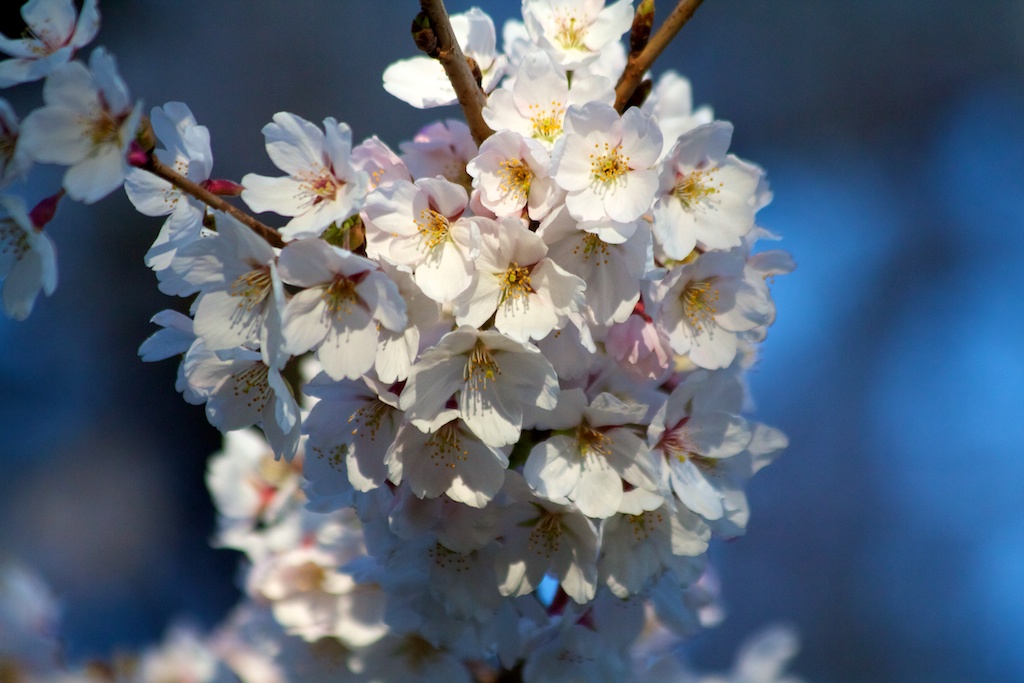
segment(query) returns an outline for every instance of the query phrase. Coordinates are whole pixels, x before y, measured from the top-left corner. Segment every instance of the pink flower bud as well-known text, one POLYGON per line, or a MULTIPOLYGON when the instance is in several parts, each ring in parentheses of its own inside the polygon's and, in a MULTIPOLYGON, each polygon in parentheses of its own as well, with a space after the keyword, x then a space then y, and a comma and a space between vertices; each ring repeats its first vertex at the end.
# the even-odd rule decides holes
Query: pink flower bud
POLYGON ((218 179, 208 179, 199 184, 204 188, 217 196, 239 196, 244 190, 243 186, 230 180, 218 179))

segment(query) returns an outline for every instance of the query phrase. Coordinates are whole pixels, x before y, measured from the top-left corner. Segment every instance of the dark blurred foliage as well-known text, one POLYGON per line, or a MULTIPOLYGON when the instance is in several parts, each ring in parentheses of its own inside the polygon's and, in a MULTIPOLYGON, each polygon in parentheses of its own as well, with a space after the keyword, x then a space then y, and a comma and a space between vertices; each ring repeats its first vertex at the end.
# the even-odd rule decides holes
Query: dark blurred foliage
MULTIPOLYGON (((712 548, 730 618, 695 640, 690 652, 702 668, 725 667, 741 639, 771 621, 787 621, 800 631, 804 646, 794 668, 811 681, 1024 681, 1024 588, 1024 419, 1024 314, 1018 273, 1024 253, 1024 4, 1015 1, 883 0, 707 0, 655 69, 676 68, 692 80, 696 100, 735 124, 734 152, 767 168, 776 200, 759 215, 800 263, 797 272, 775 282, 779 316, 751 378, 759 419, 785 429, 793 446, 750 484, 753 516, 747 537, 712 548)), ((206 457, 219 446, 219 435, 173 391, 174 363, 139 363, 135 349, 155 329, 146 320, 162 308, 188 305, 162 296, 141 260, 160 223, 135 214, 121 192, 92 207, 64 203, 51 230, 58 246, 61 286, 23 323, 0 322, 0 551, 37 567, 63 600, 68 654, 73 659, 140 647, 159 638, 168 620, 183 616, 212 627, 235 600, 235 553, 208 549, 214 514, 202 482, 206 457)), ((122 2, 103 1, 104 24, 96 43, 111 48, 134 95, 150 106, 184 100, 212 134, 216 176, 238 180, 247 172, 278 174, 265 155, 260 128, 282 109, 317 122, 330 115, 350 124, 358 141, 374 133, 394 146, 434 119, 460 115, 456 109, 421 113, 393 99, 379 85, 388 63, 414 53, 407 33, 415 2, 323 1, 122 2)), ((56 168, 34 171, 30 201, 51 193, 60 181, 56 168)), ((6 93, 22 115, 39 102, 39 84, 6 93)), ((516 2, 480 2, 499 24, 519 10, 516 2)))

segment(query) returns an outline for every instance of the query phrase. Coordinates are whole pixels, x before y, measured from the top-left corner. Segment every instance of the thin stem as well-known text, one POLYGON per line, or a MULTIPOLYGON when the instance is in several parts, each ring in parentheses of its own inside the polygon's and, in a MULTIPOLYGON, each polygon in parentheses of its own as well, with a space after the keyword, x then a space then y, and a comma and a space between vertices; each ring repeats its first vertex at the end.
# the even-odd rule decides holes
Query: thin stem
POLYGON ((437 57, 444 69, 454 89, 468 125, 475 142, 479 145, 493 133, 482 117, 482 109, 486 103, 486 96, 475 79, 466 58, 453 32, 443 0, 420 0, 421 10, 426 15, 437 38, 438 52, 437 57))
POLYGON ((277 247, 283 247, 284 243, 279 232, 268 226, 187 178, 161 162, 154 154, 150 154, 148 160, 141 168, 157 176, 214 209, 219 210, 232 216, 258 234, 272 246, 277 247))
POLYGON ((680 0, 662 25, 651 37, 643 51, 637 55, 630 55, 623 73, 616 86, 616 109, 621 114, 642 80, 644 74, 653 64, 686 22, 690 19, 703 0, 680 0))

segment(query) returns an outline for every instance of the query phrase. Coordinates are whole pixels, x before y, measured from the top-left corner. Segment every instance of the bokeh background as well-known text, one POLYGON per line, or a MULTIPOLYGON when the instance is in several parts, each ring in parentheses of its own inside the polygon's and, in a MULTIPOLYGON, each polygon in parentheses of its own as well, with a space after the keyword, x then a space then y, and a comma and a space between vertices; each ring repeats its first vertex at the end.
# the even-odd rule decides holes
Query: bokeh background
MULTIPOLYGON (((795 671, 817 682, 1006 682, 1024 678, 1024 284, 1024 2, 991 0, 707 0, 656 67, 677 69, 691 79, 696 101, 736 124, 733 151, 767 169, 776 200, 759 215, 762 224, 781 235, 800 267, 773 287, 780 312, 752 377, 758 419, 785 429, 793 446, 750 484, 754 514, 746 538, 713 547, 729 614, 725 624, 694 639, 691 656, 702 668, 724 668, 741 640, 772 621, 791 623, 803 637, 795 671)), ((61 598, 68 656, 74 661, 145 646, 159 638, 170 620, 184 618, 210 628, 235 601, 236 554, 207 547, 214 520, 203 482, 206 458, 220 438, 173 390, 174 363, 142 364, 136 354, 154 312, 183 303, 160 296, 142 258, 161 221, 136 215, 121 192, 89 208, 65 202, 50 231, 58 245, 61 285, 24 323, 0 322, 0 555, 36 567, 61 598)), ((379 76, 390 61, 413 54, 407 30, 417 2, 240 0, 155 2, 105 0, 99 43, 114 51, 133 94, 149 106, 184 100, 212 134, 216 176, 238 179, 246 172, 278 174, 266 157, 260 128, 279 110, 291 111, 316 122, 330 115, 350 124, 358 141, 374 133, 395 146, 425 124, 458 110, 416 111, 388 96, 379 76)), ((54 191, 59 171, 41 168, 33 175, 33 200, 54 191)), ((22 116, 39 102, 38 86, 7 93, 22 116)), ((518 12, 518 2, 478 2, 499 24, 518 12)), ((20 32, 15 11, 7 9, 3 32, 20 32)))

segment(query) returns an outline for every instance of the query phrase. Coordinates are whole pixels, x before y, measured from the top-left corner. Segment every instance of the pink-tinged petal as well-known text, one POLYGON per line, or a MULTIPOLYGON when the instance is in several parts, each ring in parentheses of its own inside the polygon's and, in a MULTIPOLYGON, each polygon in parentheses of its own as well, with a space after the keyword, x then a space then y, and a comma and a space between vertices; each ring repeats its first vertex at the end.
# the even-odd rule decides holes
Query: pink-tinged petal
POLYGON ((100 14, 98 8, 98 0, 85 0, 78 18, 74 33, 71 39, 71 46, 76 49, 83 47, 94 39, 99 29, 100 21, 100 14))
POLYGON ((76 10, 71 0, 30 0, 21 7, 21 14, 32 34, 50 44, 62 44, 68 41, 72 35, 75 28, 76 10))
POLYGON ((324 150, 325 134, 314 124, 289 112, 279 112, 273 116, 273 123, 265 125, 262 131, 266 139, 266 147, 268 155, 276 166, 290 175, 299 177, 312 172, 316 172, 325 167, 324 150))
POLYGON ((38 109, 30 113, 22 123, 19 145, 32 159, 46 163, 69 165, 76 163, 86 157, 92 149, 92 144, 80 113, 76 110, 65 107, 48 106, 38 109))
MULTIPOLYGON (((272 419, 280 428, 286 432, 299 425, 299 411, 298 406, 292 394, 291 389, 278 370, 271 367, 268 371, 268 383, 274 394, 274 411, 272 419)), ((272 417, 264 414, 264 422, 268 421, 272 417)))
POLYGON ((460 215, 465 209, 468 203, 468 196, 464 187, 441 178, 421 178, 415 181, 415 185, 427 194, 430 206, 443 216, 450 218, 460 215))
POLYGON ((77 61, 65 64, 56 70, 49 76, 44 84, 43 91, 44 100, 48 106, 60 106, 72 109, 82 114, 88 114, 99 110, 102 106, 93 76, 84 65, 77 61))
POLYGON ((45 77, 61 65, 66 64, 71 58, 73 50, 69 47, 64 47, 43 58, 38 58, 32 51, 32 45, 23 41, 10 41, 6 44, 12 49, 5 49, 4 44, 0 42, 0 52, 11 54, 15 52, 28 52, 27 58, 11 59, 0 62, 0 88, 4 88, 19 84, 38 80, 45 77), (13 44, 18 44, 16 48, 13 44))
POLYGON ((278 258, 278 270, 284 282, 300 287, 307 288, 332 281, 339 270, 338 265, 340 261, 332 246, 319 239, 311 238, 291 242, 283 249, 278 258))
POLYGON ((105 197, 123 184, 126 169, 122 150, 116 145, 108 144, 95 149, 91 155, 75 164, 65 174, 62 184, 71 198, 88 204, 93 203, 105 197))
POLYGON ((332 379, 357 379, 372 368, 375 360, 377 341, 377 331, 368 314, 360 309, 354 309, 352 313, 345 316, 344 321, 335 320, 326 337, 316 353, 325 371, 332 379))
POLYGON ((603 197, 603 207, 608 217, 621 223, 629 223, 636 220, 649 210, 659 186, 657 173, 653 170, 641 170, 630 172, 622 178, 623 184, 615 188, 615 192, 607 192, 603 197))
POLYGON ((458 101, 455 92, 446 76, 443 68, 437 60, 422 55, 391 63, 385 70, 382 77, 384 90, 408 104, 420 109, 449 105, 458 101))
POLYGON ((622 482, 618 474, 605 463, 603 459, 597 456, 590 456, 587 460, 576 486, 571 495, 573 500, 581 512, 591 518, 602 519, 610 517, 616 513, 621 503, 623 493, 622 482))
POLYGON ((526 481, 539 496, 552 500, 564 499, 578 484, 582 467, 582 461, 578 454, 579 445, 575 438, 563 435, 557 435, 533 447, 523 469, 523 475, 526 481))
POLYGON ((159 216, 171 214, 179 202, 186 202, 181 193, 168 182, 148 172, 133 168, 128 171, 125 181, 125 191, 129 199, 138 211, 144 215, 151 216, 159 216))
POLYGON ((321 343, 327 335, 330 327, 330 322, 324 298, 324 288, 315 287, 300 292, 291 298, 285 308, 283 316, 283 330, 286 341, 286 346, 290 353, 297 355, 305 352, 321 343))
POLYGON ((430 251, 428 258, 416 267, 413 279, 426 296, 440 303, 452 301, 470 285, 472 277, 472 265, 465 260, 461 251, 454 243, 445 242, 430 251))
POLYGON ((672 487, 676 495, 687 508, 709 520, 716 520, 721 518, 724 513, 721 496, 711 485, 689 458, 673 462, 670 468, 672 487))
POLYGON ((274 178, 252 174, 247 174, 242 179, 243 190, 241 197, 253 212, 260 213, 271 211, 283 216, 296 216, 304 212, 307 208, 305 201, 300 195, 301 191, 301 181, 291 177, 282 177, 274 178))
POLYGON ((205 293, 199 298, 194 320, 194 328, 197 336, 203 339, 208 348, 215 351, 234 348, 258 340, 265 310, 262 306, 247 308, 243 297, 233 296, 227 290, 213 290, 205 293))
POLYGON ((694 415, 686 425, 687 431, 698 453, 704 457, 719 458, 733 456, 746 448, 751 441, 751 433, 746 420, 740 417, 722 412, 714 412, 701 415, 694 415))
POLYGON ((459 410, 460 416, 473 433, 484 443, 490 446, 499 447, 515 443, 520 438, 522 423, 522 412, 518 405, 510 406, 505 403, 505 396, 494 388, 476 387, 466 384, 459 395, 459 410))
POLYGON ((374 319, 380 322, 383 327, 394 332, 399 332, 405 329, 408 323, 406 312, 406 303, 402 298, 396 285, 383 273, 379 271, 369 273, 359 285, 357 290, 374 319))
POLYGON ((116 60, 104 47, 98 47, 90 54, 89 67, 96 84, 102 93, 105 106, 108 110, 116 115, 126 113, 131 107, 131 102, 127 86, 117 71, 116 60))
POLYGON ((738 346, 736 334, 715 326, 710 329, 706 328, 693 336, 689 352, 690 360, 700 367, 708 369, 718 369, 728 367, 735 358, 738 346))

